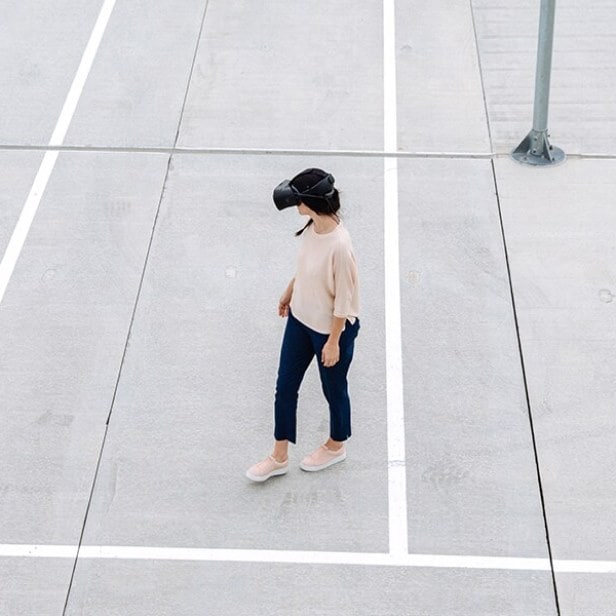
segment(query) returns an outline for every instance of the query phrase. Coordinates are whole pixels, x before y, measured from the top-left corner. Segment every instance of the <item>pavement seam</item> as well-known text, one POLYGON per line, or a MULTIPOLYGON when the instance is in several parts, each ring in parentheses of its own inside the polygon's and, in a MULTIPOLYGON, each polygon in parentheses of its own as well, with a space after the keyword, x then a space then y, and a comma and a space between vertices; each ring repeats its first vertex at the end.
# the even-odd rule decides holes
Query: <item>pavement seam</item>
POLYGON ((511 298, 512 309, 521 367, 530 430, 540 499, 549 561, 553 587, 555 604, 557 615, 561 616, 555 570, 548 525, 546 507, 541 475, 535 432, 529 393, 522 345, 516 307, 507 247, 498 186, 497 175, 493 159, 491 167, 498 210, 506 265, 511 298))
MULTIPOLYGON (((373 150, 330 150, 255 148, 232 148, 212 147, 202 148, 151 146, 138 147, 132 146, 90 146, 64 145, 60 146, 0 144, 0 151, 39 152, 96 153, 119 153, 185 155, 230 155, 241 156, 245 155, 264 156, 314 156, 359 158, 363 157, 374 158, 407 158, 430 159, 479 159, 488 160, 504 158, 510 158, 510 152, 444 152, 400 151, 392 152, 373 150)), ((616 154, 602 153, 567 153, 567 159, 606 160, 616 160, 616 154)))
POLYGON ((475 13, 473 5, 473 0, 469 0, 469 5, 476 51, 481 88, 488 136, 490 151, 494 151, 493 139, 491 129, 490 118, 487 100, 486 90, 483 75, 483 70, 480 51, 479 40, 477 31, 475 13))
POLYGON ((91 487, 87 505, 77 547, 77 551, 73 558, 73 565, 64 603, 62 615, 65 616, 68 608, 70 598, 77 565, 84 535, 85 533, 86 523, 90 509, 94 490, 102 458, 105 443, 107 438, 109 425, 105 425, 104 434, 99 452, 94 475, 94 479, 91 487))
MULTIPOLYGON (((156 229, 171 167, 174 152, 170 151, 168 155, 167 165, 163 181, 146 253, 127 333, 109 411, 105 425, 105 429, 100 449, 84 517, 82 527, 68 587, 62 616, 65 616, 69 603, 77 566, 80 557, 80 553, 95 489, 109 429, 110 421, 115 403, 132 331, 144 281, 156 229)), ((186 103, 205 22, 209 0, 205 0, 201 21, 188 77, 182 106, 180 112, 172 150, 176 148, 186 103)))
POLYGON ((226 154, 231 155, 269 155, 292 156, 336 156, 359 157, 396 158, 414 157, 419 158, 479 158, 488 159, 496 155, 492 152, 442 152, 359 150, 338 150, 267 148, 239 148, 211 147, 197 148, 183 147, 149 146, 140 147, 132 146, 90 146, 68 145, 59 146, 0 144, 0 151, 54 151, 96 153, 154 153, 179 155, 183 154, 198 155, 226 154))

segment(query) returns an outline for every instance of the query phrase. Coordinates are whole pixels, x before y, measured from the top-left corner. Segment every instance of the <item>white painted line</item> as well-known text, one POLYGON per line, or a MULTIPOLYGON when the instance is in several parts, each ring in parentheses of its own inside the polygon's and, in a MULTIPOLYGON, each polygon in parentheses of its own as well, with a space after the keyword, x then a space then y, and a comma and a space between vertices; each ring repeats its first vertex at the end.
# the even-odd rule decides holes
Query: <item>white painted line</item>
POLYGON ((0 305, 22 249, 46 186, 60 152, 47 152, 44 156, 27 199, 0 263, 0 305))
POLYGON ((16 544, 0 544, 0 557, 27 557, 50 558, 76 558, 78 551, 78 546, 60 545, 38 545, 16 544))
POLYGON ((580 560, 553 560, 554 571, 558 573, 616 573, 616 561, 602 561, 580 560))
MULTIPOLYGON (((425 568, 475 569, 523 571, 550 571, 549 558, 504 557, 460 555, 401 554, 379 553, 241 549, 216 549, 132 546, 85 546, 79 550, 79 558, 100 559, 167 561, 273 563, 374 566, 425 568)), ((65 558, 74 559, 77 555, 77 546, 63 545, 40 545, 0 544, 0 557, 65 558)), ((616 561, 568 560, 554 560, 555 571, 562 573, 607 573, 616 574, 616 561)))
POLYGON ((368 553, 268 550, 230 549, 163 548, 114 546, 82 546, 79 556, 85 558, 103 558, 163 560, 215 561, 228 562, 273 563, 307 564, 362 565, 385 565, 391 563, 391 556, 386 553, 372 554, 368 553))
MULTIPOLYGON (((4 255, 0 264, 0 305, 2 300, 27 236, 44 192, 59 155, 59 151, 48 151, 44 156, 15 228, 10 239, 4 255)), ((105 0, 88 42, 77 71, 52 135, 49 145, 56 147, 62 144, 73 116, 95 56, 116 0, 105 0)))
POLYGON ((50 141, 49 146, 57 146, 62 144, 69 127, 89 73, 115 4, 115 0, 105 0, 97 19, 70 89, 50 141))
POLYGON ((383 0, 383 24, 384 46, 383 64, 384 76, 384 152, 397 153, 397 106, 396 63, 395 18, 395 0, 383 0))
MULTIPOLYGON (((384 159, 384 248, 385 294, 387 408, 388 466, 389 532, 389 550, 391 555, 402 556, 408 554, 406 462, 401 334, 398 209, 398 160, 394 157, 384 159)), ((384 0, 383 8, 384 36, 384 151, 396 153, 397 149, 397 113, 395 35, 395 0, 384 0)))

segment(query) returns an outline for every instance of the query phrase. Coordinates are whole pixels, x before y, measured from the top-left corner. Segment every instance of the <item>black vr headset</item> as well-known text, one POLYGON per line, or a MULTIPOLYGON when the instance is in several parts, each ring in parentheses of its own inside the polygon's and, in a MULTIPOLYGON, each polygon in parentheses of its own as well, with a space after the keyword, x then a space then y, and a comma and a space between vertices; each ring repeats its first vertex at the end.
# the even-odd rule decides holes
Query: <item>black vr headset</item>
MULTIPOLYGON (((298 206, 302 201, 303 196, 327 200, 333 196, 335 191, 334 184, 335 178, 330 174, 328 174, 313 186, 301 192, 292 185, 293 180, 286 180, 280 183, 273 191, 273 199, 276 206, 279 211, 289 207, 298 206)), ((302 175, 313 170, 309 169, 298 175, 302 175)))

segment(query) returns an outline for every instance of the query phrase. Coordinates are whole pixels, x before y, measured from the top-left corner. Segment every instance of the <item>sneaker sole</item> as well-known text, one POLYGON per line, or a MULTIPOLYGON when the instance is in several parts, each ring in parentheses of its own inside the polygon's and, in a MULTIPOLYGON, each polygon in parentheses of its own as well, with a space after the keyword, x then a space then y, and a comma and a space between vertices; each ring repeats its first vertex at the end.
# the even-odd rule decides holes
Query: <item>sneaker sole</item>
POLYGON ((311 472, 318 471, 322 470, 331 466, 346 459, 346 451, 342 455, 332 459, 324 464, 316 466, 310 466, 306 465, 302 462, 300 462, 300 468, 305 471, 311 472))
POLYGON ((270 472, 269 474, 262 476, 253 475, 246 471, 246 477, 255 482, 263 482, 272 477, 286 474, 288 471, 288 466, 287 468, 277 469, 270 472))

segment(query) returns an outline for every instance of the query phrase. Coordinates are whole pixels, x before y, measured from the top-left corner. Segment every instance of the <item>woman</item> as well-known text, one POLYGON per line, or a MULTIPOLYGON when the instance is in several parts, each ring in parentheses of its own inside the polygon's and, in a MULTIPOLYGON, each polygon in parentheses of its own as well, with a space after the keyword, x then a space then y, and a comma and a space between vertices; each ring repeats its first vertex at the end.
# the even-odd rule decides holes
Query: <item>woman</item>
POLYGON ((288 317, 282 344, 275 395, 274 430, 275 443, 272 454, 249 469, 246 474, 249 479, 259 482, 288 472, 288 444, 296 442, 296 417, 299 388, 305 372, 316 355, 323 392, 329 405, 330 419, 330 438, 299 464, 304 471, 318 471, 346 459, 345 441, 351 436, 350 416, 351 412, 347 383, 347 375, 353 356, 354 342, 359 330, 359 291, 358 274, 350 236, 339 217, 340 202, 333 176, 320 169, 305 169, 291 180, 281 183, 274 192, 274 201, 279 210, 297 205, 299 213, 311 218, 295 236, 304 235, 297 262, 296 274, 279 300, 278 312, 281 317, 288 317))

